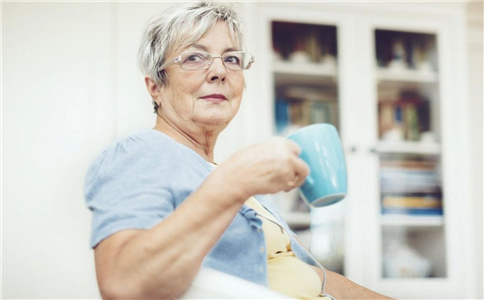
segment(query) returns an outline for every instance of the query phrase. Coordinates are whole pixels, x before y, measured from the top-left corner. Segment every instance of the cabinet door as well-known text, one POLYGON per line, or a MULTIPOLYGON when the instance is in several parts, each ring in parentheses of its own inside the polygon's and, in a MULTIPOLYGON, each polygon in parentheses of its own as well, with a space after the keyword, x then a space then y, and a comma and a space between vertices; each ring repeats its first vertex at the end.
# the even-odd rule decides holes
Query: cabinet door
POLYGON ((267 101, 265 107, 260 107, 270 118, 272 135, 286 136, 301 127, 317 123, 330 123, 336 127, 342 140, 345 151, 348 170, 348 194, 345 200, 330 206, 310 210, 296 191, 278 194, 272 199, 283 213, 288 223, 310 250, 317 260, 327 268, 344 275, 361 284, 363 271, 362 265, 357 263, 361 260, 360 236, 358 230, 350 229, 360 225, 358 213, 358 180, 355 176, 357 171, 357 126, 349 121, 358 116, 349 102, 357 99, 351 86, 352 58, 354 21, 345 14, 325 13, 323 9, 319 11, 300 11, 291 4, 278 5, 278 9, 269 4, 259 3, 261 26, 260 39, 264 44, 259 61, 265 74, 262 83, 267 101))
POLYGON ((454 221, 467 200, 460 198, 458 189, 452 182, 460 179, 452 171, 460 157, 452 140, 456 136, 449 123, 455 121, 455 125, 459 126, 458 116, 453 114, 452 93, 458 85, 452 79, 453 58, 457 52, 453 50, 448 25, 443 22, 424 21, 410 18, 396 20, 382 17, 363 20, 366 24, 361 34, 367 42, 367 69, 372 71, 367 82, 372 89, 367 100, 371 120, 365 128, 365 138, 368 151, 367 162, 372 173, 377 174, 375 182, 369 182, 372 201, 368 215, 371 220, 370 250, 367 254, 369 276, 366 285, 384 294, 399 298, 418 297, 458 297, 464 290, 460 286, 464 260, 457 255, 458 246, 452 241, 458 240, 457 231, 466 227, 454 221))

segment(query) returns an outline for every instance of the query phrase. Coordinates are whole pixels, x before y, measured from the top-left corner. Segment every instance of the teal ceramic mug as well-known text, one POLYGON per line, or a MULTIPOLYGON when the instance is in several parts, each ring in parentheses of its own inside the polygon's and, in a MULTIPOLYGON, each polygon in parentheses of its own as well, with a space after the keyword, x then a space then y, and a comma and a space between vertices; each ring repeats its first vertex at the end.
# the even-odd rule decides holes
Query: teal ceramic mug
POLYGON ((305 202, 311 207, 315 208, 333 204, 345 198, 347 191, 347 173, 344 153, 341 142, 336 129, 332 124, 315 124, 299 129, 287 137, 297 143, 301 148, 300 158, 306 162, 310 169, 310 173, 303 184, 300 188, 300 193, 305 202))

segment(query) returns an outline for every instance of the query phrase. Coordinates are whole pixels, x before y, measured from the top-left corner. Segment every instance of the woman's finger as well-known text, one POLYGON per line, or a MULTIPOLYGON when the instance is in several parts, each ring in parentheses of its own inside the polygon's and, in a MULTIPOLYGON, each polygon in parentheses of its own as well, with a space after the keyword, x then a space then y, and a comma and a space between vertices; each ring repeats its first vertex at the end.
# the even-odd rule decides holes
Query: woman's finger
POLYGON ((297 156, 301 153, 301 149, 299 145, 293 141, 288 139, 286 139, 286 143, 289 150, 297 156))
POLYGON ((310 171, 308 166, 307 165, 303 160, 298 157, 296 157, 293 162, 294 168, 294 176, 292 180, 287 183, 288 187, 288 188, 283 191, 287 192, 302 185, 306 179, 310 171))
POLYGON ((296 157, 294 160, 294 168, 295 175, 296 173, 298 177, 298 181, 299 185, 302 185, 306 178, 309 174, 310 173, 310 169, 306 162, 301 159, 302 158, 296 157))

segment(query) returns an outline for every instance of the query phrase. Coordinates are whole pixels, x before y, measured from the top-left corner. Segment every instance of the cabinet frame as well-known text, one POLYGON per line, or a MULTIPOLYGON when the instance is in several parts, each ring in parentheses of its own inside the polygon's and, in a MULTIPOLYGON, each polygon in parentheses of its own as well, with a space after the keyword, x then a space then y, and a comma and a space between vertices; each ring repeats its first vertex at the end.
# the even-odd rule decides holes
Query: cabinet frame
POLYGON ((266 120, 263 131, 272 134, 274 130, 274 113, 275 85, 273 69, 271 21, 280 21, 337 26, 338 66, 338 92, 340 132, 346 154, 348 170, 348 196, 346 200, 345 233, 345 275, 353 281, 382 293, 402 298, 454 298, 473 297, 475 288, 472 260, 468 257, 473 257, 472 242, 468 237, 473 235, 472 223, 465 216, 471 215, 470 198, 470 163, 468 154, 470 145, 470 130, 465 117, 469 113, 467 103, 456 103, 456 99, 467 99, 466 72, 465 22, 464 5, 456 3, 439 6, 438 10, 427 4, 420 6, 414 3, 392 4, 359 3, 355 5, 328 3, 312 3, 288 4, 259 3, 251 5, 253 11, 257 11, 257 40, 261 48, 258 61, 263 73, 257 87, 265 101, 259 106, 258 115, 266 120), (443 225, 445 232, 447 278, 403 279, 382 279, 382 229, 380 211, 380 194, 379 183, 370 178, 378 178, 379 158, 373 151, 378 145, 377 78, 374 33, 376 29, 393 30, 435 34, 437 38, 439 107, 441 163, 443 167, 442 181, 444 210, 443 225), (371 172, 374 176, 363 176, 371 172), (350 228, 359 228, 358 232, 350 228))

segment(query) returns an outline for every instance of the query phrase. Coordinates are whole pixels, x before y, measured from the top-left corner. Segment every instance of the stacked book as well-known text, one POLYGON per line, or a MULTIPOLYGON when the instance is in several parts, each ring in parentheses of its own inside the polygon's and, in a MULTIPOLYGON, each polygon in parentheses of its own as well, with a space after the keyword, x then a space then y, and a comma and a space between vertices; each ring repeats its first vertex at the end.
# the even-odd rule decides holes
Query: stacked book
POLYGON ((297 86, 287 86, 279 95, 275 102, 276 128, 277 134, 283 134, 286 129, 292 125, 305 126, 318 123, 329 123, 338 127, 338 103, 335 91, 331 90, 323 90, 318 88, 314 88, 297 86))
POLYGON ((379 134, 380 138, 385 139, 386 134, 394 129, 398 129, 402 131, 405 140, 415 141, 419 140, 421 132, 430 131, 430 102, 418 95, 404 95, 396 99, 384 100, 380 99, 378 108, 379 114, 379 134))
POLYGON ((396 160, 394 161, 382 161, 381 168, 380 178, 382 197, 382 214, 425 215, 443 215, 440 173, 437 168, 436 163, 432 161, 404 160, 400 161, 396 160))

